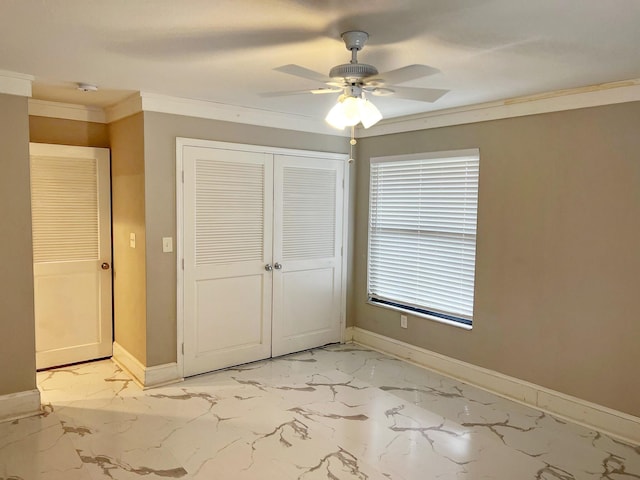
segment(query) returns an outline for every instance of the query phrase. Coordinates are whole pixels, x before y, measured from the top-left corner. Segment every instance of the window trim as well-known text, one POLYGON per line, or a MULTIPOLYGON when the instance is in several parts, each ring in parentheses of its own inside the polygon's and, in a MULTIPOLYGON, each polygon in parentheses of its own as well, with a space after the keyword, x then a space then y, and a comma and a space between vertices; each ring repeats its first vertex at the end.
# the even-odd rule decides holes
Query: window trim
MULTIPOLYGON (((371 230, 370 226, 371 218, 371 189, 368 193, 367 238, 367 257, 366 261, 367 271, 367 281, 366 286, 367 304, 378 307, 401 312, 413 316, 427 319, 466 330, 473 330, 473 316, 469 319, 462 317, 458 317, 428 309, 419 308, 394 302, 383 297, 374 298, 369 295, 370 271, 371 230)), ((373 157, 369 158, 369 190, 371 186, 371 165, 378 163, 389 163, 399 161, 405 161, 439 159, 469 156, 474 156, 480 159, 480 152, 479 148, 425 152, 419 153, 373 157)), ((474 311, 475 309, 475 275, 477 271, 474 275, 474 311)), ((474 258, 474 270, 477 263, 477 258, 474 258)), ((477 228, 477 215, 476 217, 476 230, 477 228)), ((476 250, 477 248, 477 235, 476 237, 476 250)), ((478 190, 479 188, 479 176, 478 178, 478 190)))

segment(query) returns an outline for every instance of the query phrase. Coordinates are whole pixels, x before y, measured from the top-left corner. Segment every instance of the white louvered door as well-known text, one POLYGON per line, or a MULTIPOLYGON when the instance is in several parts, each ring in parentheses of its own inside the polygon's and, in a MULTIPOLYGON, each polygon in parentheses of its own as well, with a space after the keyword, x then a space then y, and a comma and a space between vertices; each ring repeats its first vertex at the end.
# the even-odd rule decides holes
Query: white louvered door
POLYGON ((183 375, 188 376, 340 341, 342 322, 342 246, 344 162, 340 160, 269 153, 250 146, 245 150, 183 145, 181 149, 184 178, 182 189, 182 253, 184 258, 182 311, 183 315, 183 375))
POLYGON ((38 369, 112 356, 112 309, 110 195, 109 149, 40 144, 30 144, 31 166, 32 223, 34 266, 34 296, 36 331, 36 365, 38 369))
POLYGON ((341 265, 343 194, 342 190, 344 165, 342 161, 279 155, 275 157, 274 174, 274 265, 279 268, 274 269, 272 347, 272 355, 277 356, 340 341, 341 335, 341 265))
POLYGON ((271 311, 272 275, 264 267, 271 262, 272 248, 272 156, 261 153, 244 152, 207 148, 185 147, 183 163, 184 174, 184 375, 186 376, 271 357, 271 311))

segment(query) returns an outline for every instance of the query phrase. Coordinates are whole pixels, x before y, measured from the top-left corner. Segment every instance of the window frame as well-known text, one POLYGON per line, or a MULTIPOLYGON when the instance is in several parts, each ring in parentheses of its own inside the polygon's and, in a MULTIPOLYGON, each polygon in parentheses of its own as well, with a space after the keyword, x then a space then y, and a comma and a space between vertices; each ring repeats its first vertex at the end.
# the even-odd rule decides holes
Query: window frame
POLYGON ((479 172, 480 162, 480 152, 479 148, 426 152, 410 154, 374 157, 369 158, 369 182, 367 224, 367 276, 366 291, 368 304, 435 321, 467 330, 471 330, 473 326, 474 311, 470 318, 460 317, 428 308, 417 308, 411 305, 407 305, 387 299, 381 296, 376 300, 370 293, 371 269, 372 213, 372 165, 376 163, 386 163, 408 161, 442 159, 473 156, 477 158, 478 172, 478 179, 477 183, 478 195, 476 202, 476 230, 474 252, 473 297, 472 295, 473 306, 472 310, 475 311, 475 307, 477 252, 477 230, 478 222, 477 218, 480 176, 479 172))

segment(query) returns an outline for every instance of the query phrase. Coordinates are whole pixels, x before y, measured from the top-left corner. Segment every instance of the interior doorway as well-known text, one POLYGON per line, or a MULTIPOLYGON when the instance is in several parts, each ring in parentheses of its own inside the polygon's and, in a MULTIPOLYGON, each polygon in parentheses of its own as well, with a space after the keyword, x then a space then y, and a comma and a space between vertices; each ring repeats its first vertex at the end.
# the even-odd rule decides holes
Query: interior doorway
POLYGON ((41 369, 112 356, 112 268, 110 182, 110 149, 31 143, 30 148, 32 210, 34 294, 36 332, 36 368, 41 369))

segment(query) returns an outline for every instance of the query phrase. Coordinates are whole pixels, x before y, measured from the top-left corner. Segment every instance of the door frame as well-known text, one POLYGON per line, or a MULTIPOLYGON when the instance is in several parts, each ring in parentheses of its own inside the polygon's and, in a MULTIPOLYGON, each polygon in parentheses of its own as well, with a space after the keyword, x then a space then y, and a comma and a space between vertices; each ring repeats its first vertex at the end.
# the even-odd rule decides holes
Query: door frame
POLYGON ((182 137, 176 137, 176 263, 177 281, 176 300, 177 310, 176 314, 177 322, 176 334, 177 340, 176 348, 177 368, 180 375, 184 378, 184 271, 183 267, 184 259, 184 220, 183 216, 184 198, 184 178, 183 171, 185 147, 202 147, 223 150, 241 151, 277 155, 286 155, 342 161, 344 165, 343 196, 343 215, 341 295, 341 312, 340 317, 341 343, 346 340, 347 271, 348 261, 348 235, 350 184, 349 154, 283 148, 197 139, 182 137))

